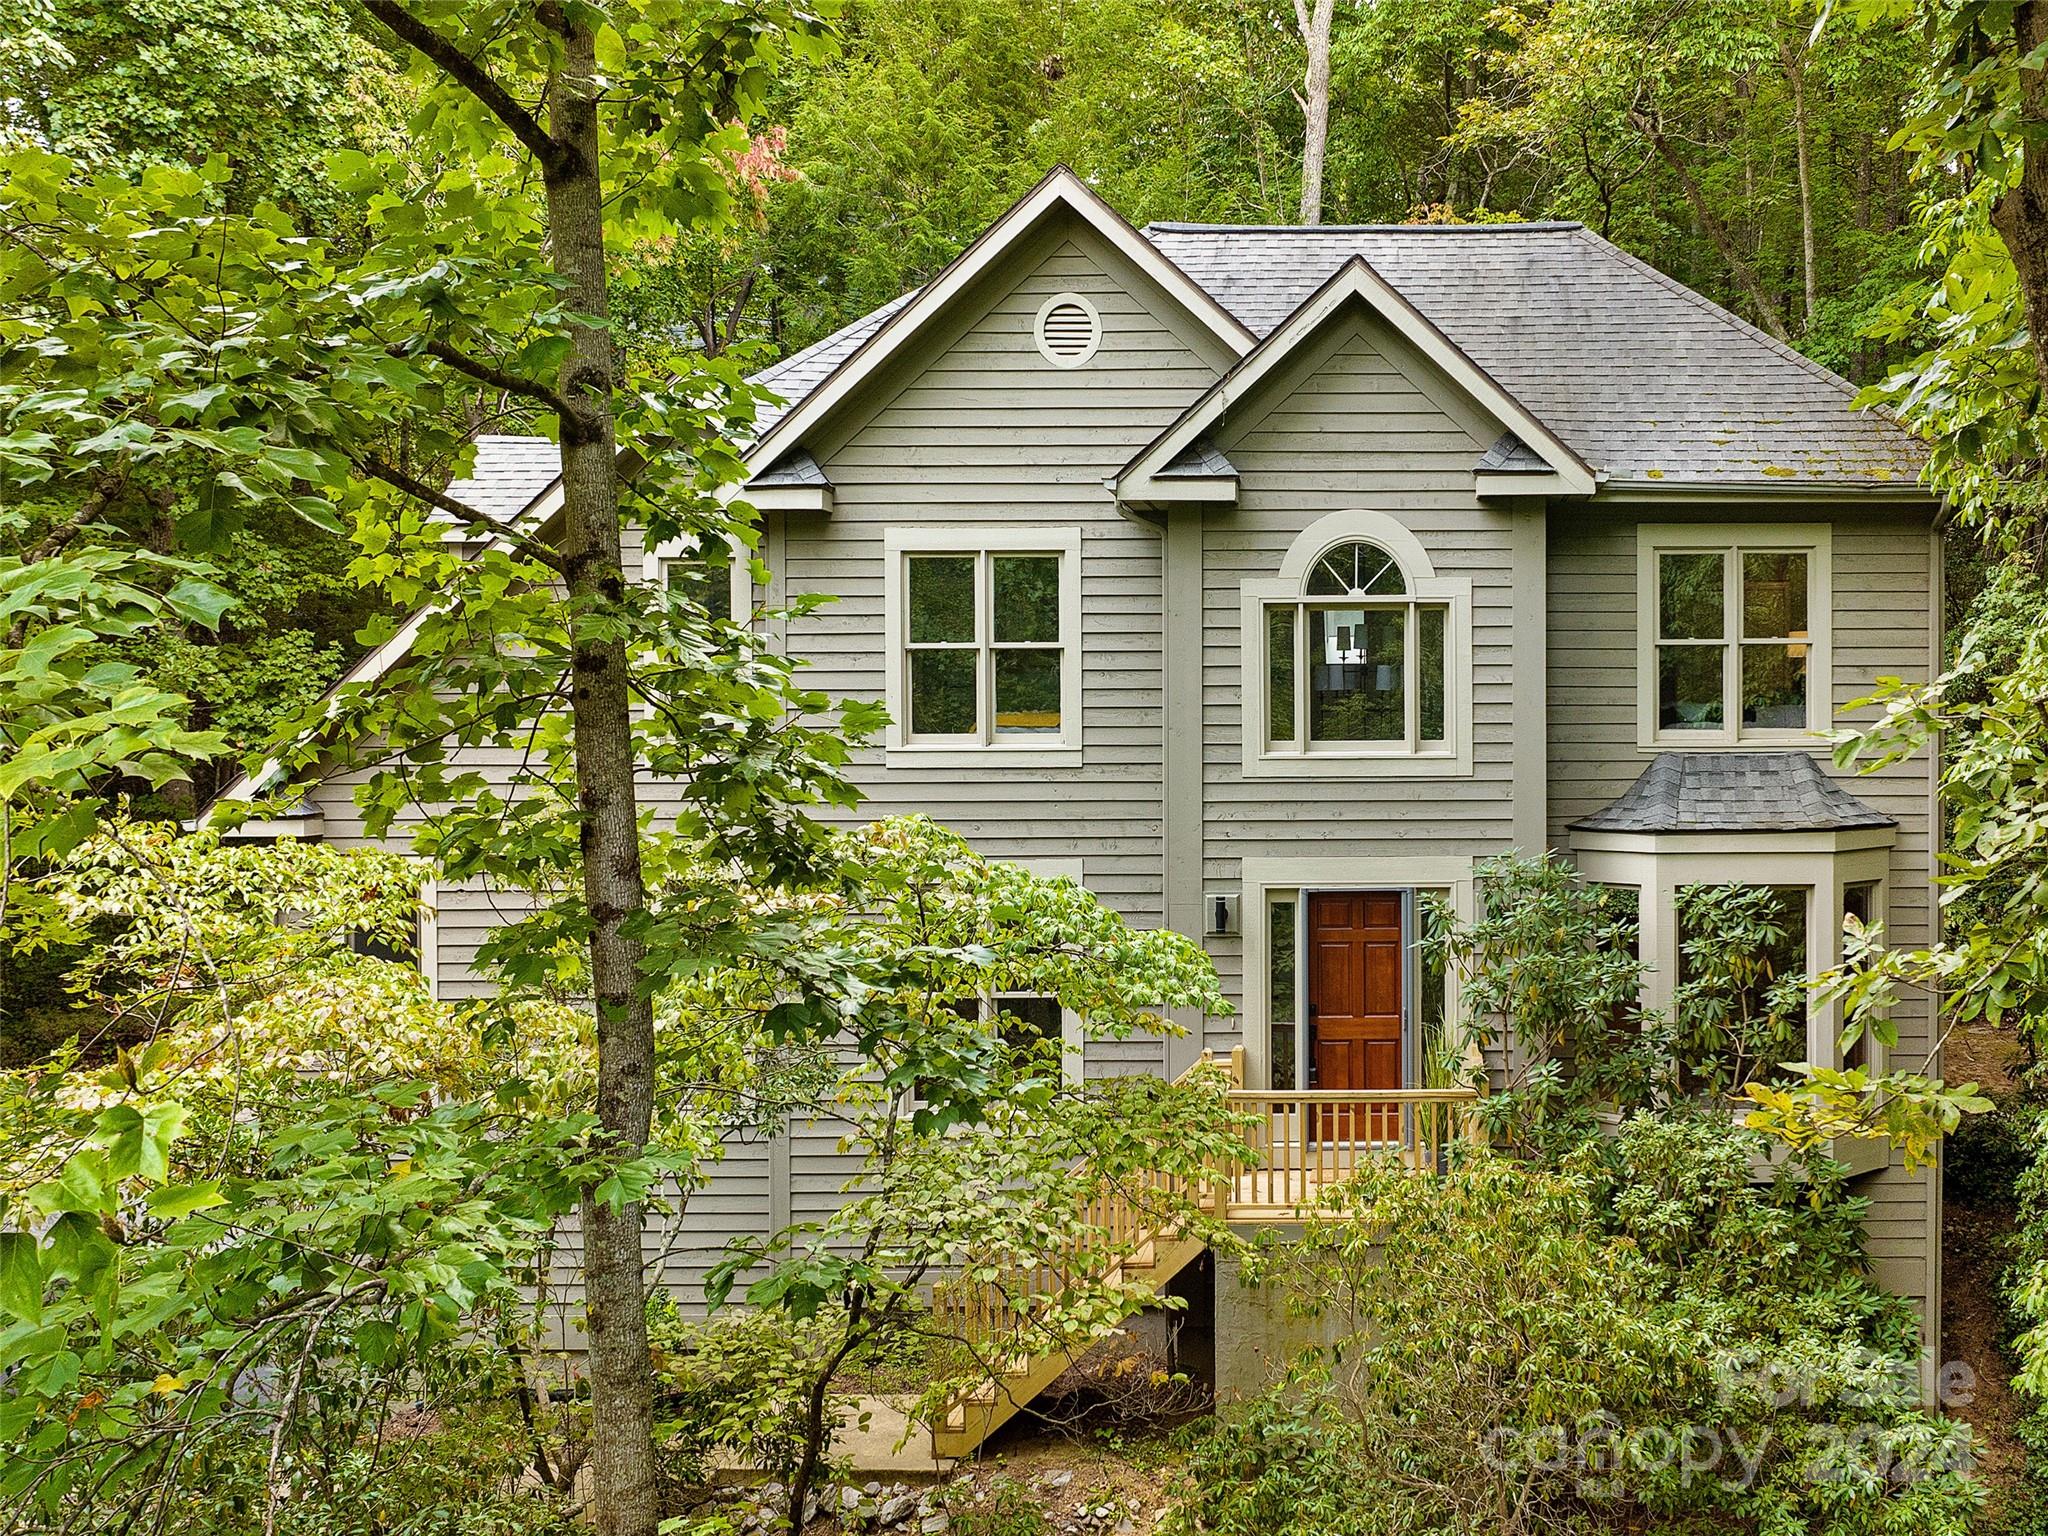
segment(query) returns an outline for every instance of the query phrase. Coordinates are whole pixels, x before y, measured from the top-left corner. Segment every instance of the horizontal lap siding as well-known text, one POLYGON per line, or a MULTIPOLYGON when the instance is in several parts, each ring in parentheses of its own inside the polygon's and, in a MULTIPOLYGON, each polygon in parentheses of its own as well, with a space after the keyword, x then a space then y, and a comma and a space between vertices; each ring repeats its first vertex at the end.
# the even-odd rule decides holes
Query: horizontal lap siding
MULTIPOLYGON (((1162 680, 1161 536, 1118 513, 1102 484, 1218 376, 1219 346, 1161 318, 1121 258, 1081 231, 1044 242, 1017 278, 908 373, 883 384, 879 405, 833 441, 808 442, 836 487, 830 516, 787 515, 765 543, 785 594, 825 594, 834 600, 788 629, 786 650, 806 664, 801 681, 836 697, 882 697, 883 530, 893 523, 1081 526, 1083 757, 1079 768, 1048 771, 889 769, 877 750, 861 754, 852 773, 867 799, 846 821, 920 811, 959 831, 987 856, 1082 862, 1088 887, 1134 922, 1149 927, 1162 921, 1160 765, 1162 680), (1049 366, 1031 337, 1040 303, 1061 290, 1087 293, 1103 319, 1103 341, 1092 363, 1070 372, 1049 366)), ((820 1222, 837 1209, 859 1169, 837 1122, 797 1123, 777 1142, 729 1142, 706 1187, 694 1193, 662 1274, 687 1312, 701 1307, 703 1277, 732 1238, 767 1233, 774 1218, 820 1222), (777 1213, 776 1180, 787 1206, 777 1213)), ((479 889, 451 888, 440 893, 441 993, 467 997, 489 989, 467 969, 478 942, 517 903, 479 889)), ((341 773, 314 793, 332 841, 366 843, 352 797, 369 770, 341 773)), ((1163 1067, 1162 1042, 1142 1037, 1090 1045, 1084 1067, 1090 1078, 1163 1067)), ((572 1221, 561 1232, 554 1336, 577 1347, 579 1231, 572 1221)), ((473 748, 458 759, 506 783, 518 754, 473 748)), ((642 795, 656 805, 675 797, 649 782, 642 795)), ((664 1226, 655 1213, 650 1255, 664 1226)))
MULTIPOLYGON (((806 663, 804 682, 836 696, 880 700, 888 658, 883 653, 884 532, 891 526, 1081 527, 1081 761, 1076 767, 960 769, 887 765, 879 748, 859 754, 853 776, 866 797, 858 819, 922 811, 958 831, 986 856, 1027 860, 1081 860, 1088 888, 1140 926, 1162 922, 1160 760, 1162 680, 1161 536, 1119 514, 1103 484, 1217 376, 1184 323, 1164 320, 1117 255, 1079 229, 1043 249, 872 411, 835 442, 810 444, 835 487, 832 513, 782 518, 780 573, 785 593, 828 593, 834 601, 789 628, 788 650, 806 663), (1032 334, 1037 311, 1048 297, 1067 290, 1087 295, 1102 317, 1102 341, 1092 361, 1077 370, 1055 369, 1038 353, 1032 334)), ((1126 1061, 1145 1047, 1125 1045, 1105 1054, 1126 1061)))
MULTIPOLYGON (((1652 758, 1637 747, 1637 548, 1635 518, 1560 507, 1551 520, 1549 585, 1550 815, 1554 846, 1569 848, 1569 823, 1609 803, 1632 783, 1652 758)), ((1929 618, 1935 579, 1927 520, 1911 514, 1804 511, 1770 513, 1777 521, 1832 521, 1832 697, 1840 722, 1872 718, 1873 710, 1849 712, 1849 704, 1871 692, 1881 674, 1923 680, 1933 673, 1929 618)), ((1934 918, 1930 840, 1935 833, 1929 763, 1923 756, 1870 775, 1833 771, 1826 748, 1816 747, 1815 756, 1852 794, 1899 821, 1889 888, 1889 937, 1894 944, 1917 947, 1932 938, 1934 918)), ((1873 1270, 1888 1288, 1923 1301, 1933 1293, 1936 1180, 1930 1171, 1908 1174, 1897 1158, 1893 1166, 1856 1184, 1872 1203, 1867 1229, 1873 1270)), ((1925 997, 1908 992, 1895 1011, 1901 1039, 1894 1061, 1918 1070, 1931 1043, 1931 1010, 1925 997)), ((1717 517, 1734 521, 1754 514, 1722 510, 1717 517)), ((1654 509, 1643 520, 1679 520, 1654 509)))
MULTIPOLYGON (((1112 253, 1079 232, 1048 247, 867 415, 836 441, 809 444, 835 487, 831 513, 780 518, 778 573, 784 594, 827 594, 834 601, 788 628, 787 649, 805 663, 804 683, 838 697, 880 700, 884 694, 884 537, 889 526, 1081 527, 1081 754, 1079 766, 1037 770, 993 764, 986 771, 889 765, 878 747, 858 754, 852 775, 866 799, 849 820, 921 812, 958 832, 990 858, 1080 862, 1086 887, 1137 925, 1161 921, 1162 572, 1160 535, 1120 515, 1102 484, 1217 376, 1192 342, 1154 312, 1112 253), (1092 362, 1076 370, 1055 369, 1037 352, 1032 329, 1043 301, 1065 290, 1087 294, 1102 318, 1102 341, 1092 362)), ((860 1170, 856 1155, 839 1147, 845 1127, 825 1121, 792 1129, 789 1203, 793 1220, 822 1221, 836 1209, 860 1170)), ((1165 1058, 1159 1040, 1089 1043, 1083 1063, 1089 1077, 1159 1068, 1165 1058)))
MULTIPOLYGON (((1381 326, 1344 319, 1265 389, 1248 415, 1216 438, 1241 475, 1237 506, 1209 513, 1204 524, 1202 740, 1204 744, 1204 880, 1211 889, 1237 888, 1243 858, 1428 857, 1483 855, 1509 846, 1513 818, 1512 569, 1510 516, 1476 501, 1472 468, 1496 432, 1381 326), (1348 508, 1388 512, 1416 534, 1438 575, 1472 580, 1474 771, 1468 778, 1252 779, 1242 776, 1242 583, 1275 577, 1293 539, 1321 516, 1348 508)), ((1208 942, 1233 1001, 1242 1002, 1242 941, 1212 937, 1208 942)), ((1216 1020, 1208 1040, 1217 1049, 1238 1043, 1236 1020, 1216 1020)), ((1246 909, 1243 923, 1264 920, 1246 909)))

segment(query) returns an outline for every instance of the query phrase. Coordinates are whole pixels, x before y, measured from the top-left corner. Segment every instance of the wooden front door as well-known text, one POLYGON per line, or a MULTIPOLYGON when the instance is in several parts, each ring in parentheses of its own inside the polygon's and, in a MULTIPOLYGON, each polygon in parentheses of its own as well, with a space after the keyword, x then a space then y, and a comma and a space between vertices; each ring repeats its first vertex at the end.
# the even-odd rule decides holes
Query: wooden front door
MULTIPOLYGON (((1399 1090, 1403 1085, 1403 980, 1405 973, 1403 902, 1400 892, 1312 893, 1308 899, 1306 945, 1313 1087, 1320 1090, 1399 1090)), ((1398 1107, 1390 1105, 1372 1109, 1362 1103, 1358 1111, 1325 1113, 1322 1135, 1380 1139, 1398 1123, 1398 1107)))

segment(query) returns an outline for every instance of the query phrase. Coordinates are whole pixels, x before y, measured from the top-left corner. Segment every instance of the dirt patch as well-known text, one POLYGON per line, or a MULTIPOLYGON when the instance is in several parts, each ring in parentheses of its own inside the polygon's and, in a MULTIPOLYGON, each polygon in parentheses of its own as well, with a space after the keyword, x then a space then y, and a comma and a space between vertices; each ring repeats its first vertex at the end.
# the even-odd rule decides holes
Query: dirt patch
POLYGON ((1960 1024, 1952 1030, 1944 1046, 1942 1065, 1944 1079, 1952 1083, 1974 1081, 2001 1103, 2019 1089, 2018 1075, 2026 1066, 2026 1053, 2012 1030, 1960 1024))
POLYGON ((2025 1473, 2025 1452, 2013 1430, 2026 1408, 2010 1388, 2010 1362, 2004 1351, 2004 1313, 1999 1288, 2014 1220, 2010 1212, 1948 1203, 1943 1212, 1942 1346, 1946 1360, 1965 1363, 1973 1378, 1970 1389, 1948 1405, 1951 1413, 1973 1426, 1983 1444, 1982 1477, 1999 1503, 2025 1473))
POLYGON ((948 1499, 952 1508, 991 1504, 1002 1498, 1005 1483, 1025 1492, 1052 1532, 1120 1532, 1122 1536, 1150 1536, 1165 1512, 1173 1460, 1163 1439, 1146 1438, 1124 1441, 1085 1441, 1024 1421, 1007 1428, 991 1445, 991 1455, 956 1472, 948 1499))

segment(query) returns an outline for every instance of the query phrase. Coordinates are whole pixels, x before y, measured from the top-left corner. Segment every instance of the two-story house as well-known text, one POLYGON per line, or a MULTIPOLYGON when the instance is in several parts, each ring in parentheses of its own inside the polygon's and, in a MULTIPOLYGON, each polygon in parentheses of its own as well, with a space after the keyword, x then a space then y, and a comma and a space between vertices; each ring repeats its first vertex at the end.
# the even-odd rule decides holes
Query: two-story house
MULTIPOLYGON (((1838 960, 1844 912, 1884 921, 1895 943, 1932 937, 1936 767, 1927 755, 1860 779, 1835 773, 1819 734, 1883 675, 1925 677, 1938 665, 1941 559, 1916 443, 1891 420, 1853 409, 1849 384, 1576 224, 1288 228, 1128 224, 1071 174, 1055 171, 930 282, 763 375, 784 399, 747 454, 771 589, 753 591, 744 563, 722 567, 735 613, 807 592, 834 598, 777 637, 822 690, 886 701, 893 724, 855 770, 871 815, 929 812, 989 855, 1072 876, 1135 921, 1203 937, 1239 1009, 1180 1038, 1089 1045, 1083 1070, 1182 1072, 1200 1051, 1238 1048, 1251 1089, 1397 1090, 1419 1082, 1422 1037, 1458 1008, 1416 962, 1417 897, 1436 891, 1470 914, 1475 861, 1506 850, 1557 849, 1597 880, 1636 889, 1652 1004, 1667 1003, 1680 961, 1675 896, 1689 884, 1746 882, 1784 890, 1812 969, 1838 960)), ((687 1299, 725 1241, 827 1210, 850 1174, 828 1125, 736 1147, 690 1210, 670 1276, 687 1299)), ((1938 1176, 1856 1147, 1878 1278, 1938 1318, 1938 1176)), ((545 441, 492 438, 455 496, 499 514, 547 515, 556 465, 545 441)), ((491 892, 441 889, 427 962, 446 996, 477 988, 468 960, 500 910, 491 892)), ((347 773, 310 788, 302 831, 345 842, 363 837, 347 773)), ((1933 1042, 1926 1003, 1901 1004, 1899 1058, 1919 1067, 1933 1042)), ((636 549, 649 580, 706 574, 697 550, 636 549)), ((1836 1060, 1838 1019, 1812 1010, 1808 1058, 1836 1060)))

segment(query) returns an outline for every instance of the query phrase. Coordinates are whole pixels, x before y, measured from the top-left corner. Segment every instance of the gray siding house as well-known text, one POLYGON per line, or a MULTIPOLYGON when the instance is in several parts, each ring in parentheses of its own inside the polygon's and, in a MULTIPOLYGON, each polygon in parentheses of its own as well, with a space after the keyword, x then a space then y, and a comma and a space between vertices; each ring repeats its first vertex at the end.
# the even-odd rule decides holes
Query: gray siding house
MULTIPOLYGON (((1128 224, 1069 173, 1055 171, 926 286, 764 373, 781 397, 748 456, 770 590, 733 573, 735 612, 806 592, 834 598, 778 637, 831 693, 886 700, 895 724, 856 767, 868 817, 919 810, 955 827, 987 854, 1074 877, 1133 920, 1202 937, 1239 1009, 1178 1039, 1089 1045, 1083 1071, 1181 1073, 1202 1049, 1238 1053, 1248 1090, 1416 1088, 1424 1030, 1456 1027, 1457 999, 1431 994, 1413 960, 1417 895, 1436 891, 1470 913, 1475 860, 1510 849, 1557 849, 1593 878, 1637 891, 1652 1004, 1668 1002, 1678 963, 1675 893, 1694 883, 1754 882, 1788 892, 1813 969, 1839 959, 1843 913, 1883 919, 1899 944, 1932 937, 1936 765, 1927 755, 1853 781, 1834 773, 1821 737, 1881 676, 1926 677, 1938 666, 1941 560, 1917 445, 1889 419, 1852 410, 1849 384, 1573 223, 1310 229, 1128 224)), ((691 1200, 668 1275, 688 1300, 728 1237, 823 1213, 850 1177, 829 1125, 734 1147, 708 1190, 691 1200)), ((1840 1149, 1858 1167, 1879 1279, 1939 1318, 1938 1179, 1862 1144, 1840 1149)), ((491 437, 456 496, 500 514, 549 511, 555 460, 546 442, 491 437)), ((474 991, 473 949, 506 908, 493 892, 442 888, 426 958, 444 996, 474 991)), ((348 774, 310 788, 306 831, 344 844, 364 838, 348 774)), ((1919 1067, 1933 1042, 1925 1003, 1904 1003, 1897 1056, 1919 1067)), ((695 567, 696 550, 635 549, 649 581, 695 567)), ((1836 1061, 1838 1018, 1813 1010, 1808 1059, 1836 1061)))

